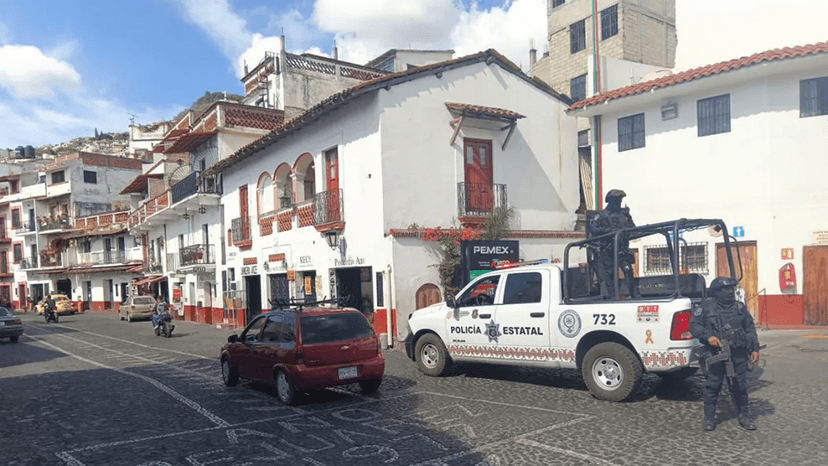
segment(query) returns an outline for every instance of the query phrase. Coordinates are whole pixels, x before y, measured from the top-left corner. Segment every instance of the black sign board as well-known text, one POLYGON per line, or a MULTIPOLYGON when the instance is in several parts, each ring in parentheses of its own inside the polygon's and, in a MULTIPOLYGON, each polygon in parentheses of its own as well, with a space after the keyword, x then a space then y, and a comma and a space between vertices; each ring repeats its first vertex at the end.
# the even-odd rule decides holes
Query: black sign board
POLYGON ((475 277, 493 269, 492 261, 499 263, 507 261, 510 262, 519 262, 519 241, 515 240, 479 240, 477 241, 463 241, 461 244, 461 280, 460 287, 464 286, 475 277))

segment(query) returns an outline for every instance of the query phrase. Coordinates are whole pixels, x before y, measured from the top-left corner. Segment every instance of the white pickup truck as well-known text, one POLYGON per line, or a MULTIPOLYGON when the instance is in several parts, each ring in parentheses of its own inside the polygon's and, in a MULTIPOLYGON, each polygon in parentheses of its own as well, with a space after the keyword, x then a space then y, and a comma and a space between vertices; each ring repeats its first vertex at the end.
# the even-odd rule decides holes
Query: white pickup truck
MULTIPOLYGON (((489 272, 475 279, 448 301, 415 311, 409 319, 406 352, 424 374, 435 376, 447 374, 453 362, 471 361, 552 368, 580 369, 588 389, 596 398, 620 402, 638 390, 644 371, 670 377, 685 378, 695 374, 697 366, 691 366, 691 350, 700 344, 689 334, 689 322, 692 310, 706 297, 705 277, 671 265, 673 273, 634 278, 634 294, 616 280, 614 297, 602 296, 596 288, 589 264, 564 269, 563 264, 516 265, 489 272)), ((664 235, 672 264, 681 264, 680 255, 687 245, 683 237, 707 228, 704 232, 727 231, 721 220, 680 220, 622 230, 629 240, 655 235, 664 235), (679 238, 678 249, 671 238, 679 238)), ((569 249, 589 247, 594 238, 567 245, 564 264, 568 263, 569 249)), ((729 238, 725 235, 719 238, 730 252, 729 238)), ((728 266, 734 270, 732 257, 727 253, 728 266)))

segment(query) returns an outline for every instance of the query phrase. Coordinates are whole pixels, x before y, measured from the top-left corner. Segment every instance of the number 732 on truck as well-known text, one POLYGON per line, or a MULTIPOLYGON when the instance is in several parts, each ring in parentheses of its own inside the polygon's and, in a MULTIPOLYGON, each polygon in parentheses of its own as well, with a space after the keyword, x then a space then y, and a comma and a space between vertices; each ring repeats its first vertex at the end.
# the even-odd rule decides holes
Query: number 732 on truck
POLYGON ((740 260, 732 255, 734 239, 728 236, 724 221, 716 219, 680 219, 672 221, 629 228, 571 243, 565 246, 563 263, 528 262, 494 270, 476 277, 455 296, 448 296, 446 301, 415 311, 407 322, 406 352, 423 373, 432 376, 447 375, 454 363, 475 362, 581 370, 586 386, 595 398, 611 401, 623 401, 638 390, 644 373, 654 373, 666 378, 682 379, 694 375, 699 365, 690 359, 693 348, 701 344, 688 332, 691 314, 707 296, 706 277, 688 267, 688 251, 696 254, 700 245, 715 252, 718 243, 724 245, 723 263, 718 270, 727 270, 730 277, 740 281, 742 273, 740 260), (658 267, 649 268, 646 275, 620 280, 617 274, 599 274, 608 260, 619 271, 619 256, 629 255, 626 244, 660 251, 658 267), (614 284, 601 283, 602 277, 613 276, 614 284))

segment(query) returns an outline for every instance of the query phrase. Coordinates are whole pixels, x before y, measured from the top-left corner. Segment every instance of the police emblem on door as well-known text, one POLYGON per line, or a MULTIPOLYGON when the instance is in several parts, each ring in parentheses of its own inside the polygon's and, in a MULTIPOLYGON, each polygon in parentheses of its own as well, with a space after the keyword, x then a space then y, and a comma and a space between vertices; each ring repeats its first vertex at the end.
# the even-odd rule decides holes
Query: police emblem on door
POLYGON ((578 335, 582 326, 579 314, 573 310, 566 310, 559 316, 558 323, 558 327, 561 334, 568 338, 572 338, 578 335))
POLYGON ((496 324, 493 320, 489 323, 485 323, 486 329, 486 334, 489 338, 489 342, 498 342, 498 337, 502 335, 499 328, 501 324, 496 324))

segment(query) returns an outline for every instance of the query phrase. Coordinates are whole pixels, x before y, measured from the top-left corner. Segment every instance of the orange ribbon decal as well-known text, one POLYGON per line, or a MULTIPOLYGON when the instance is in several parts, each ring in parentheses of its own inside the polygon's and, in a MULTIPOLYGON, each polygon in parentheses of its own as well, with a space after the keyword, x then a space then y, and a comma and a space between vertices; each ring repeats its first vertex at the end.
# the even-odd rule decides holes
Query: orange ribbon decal
POLYGON ((654 343, 652 339, 652 334, 651 330, 647 330, 646 333, 646 338, 645 343, 648 344, 654 344, 654 343))

